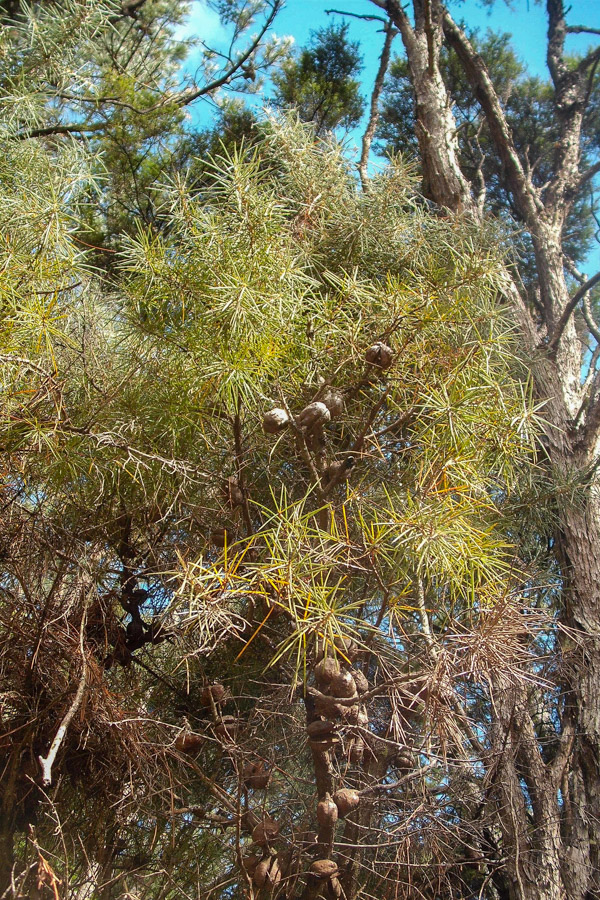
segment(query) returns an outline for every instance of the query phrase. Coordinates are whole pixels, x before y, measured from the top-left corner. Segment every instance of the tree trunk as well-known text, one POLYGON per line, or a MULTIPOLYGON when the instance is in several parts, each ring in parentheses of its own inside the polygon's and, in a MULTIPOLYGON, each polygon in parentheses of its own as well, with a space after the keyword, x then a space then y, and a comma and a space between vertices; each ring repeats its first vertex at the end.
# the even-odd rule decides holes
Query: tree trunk
MULTIPOLYGON (((581 348, 570 313, 573 309, 565 276, 562 233, 579 172, 581 123, 586 101, 587 74, 566 65, 563 58, 565 27, 562 0, 547 0, 550 26, 548 60, 555 88, 560 138, 556 146, 555 175, 544 194, 534 187, 512 141, 512 134, 484 64, 438 0, 414 0, 414 26, 396 0, 371 0, 386 11, 401 34, 407 55, 415 97, 416 127, 423 171, 423 192, 439 206, 480 218, 480 212, 459 164, 455 122, 439 66, 439 52, 444 34, 456 51, 481 107, 503 166, 506 185, 534 244, 541 305, 540 322, 533 317, 508 270, 505 274, 505 294, 514 309, 532 365, 537 395, 544 400, 550 462, 562 479, 580 478, 582 498, 576 504, 569 499, 559 503, 561 557, 563 561, 565 607, 562 620, 575 634, 576 652, 570 654, 561 749, 558 760, 560 772, 542 762, 524 697, 496 690, 494 734, 499 761, 494 768, 494 795, 503 834, 512 899, 519 900, 585 900, 600 891, 599 861, 595 830, 600 817, 600 515, 597 491, 590 482, 597 450, 600 403, 582 395, 581 383, 581 348)), ((590 55, 590 66, 598 64, 600 51, 590 55)))

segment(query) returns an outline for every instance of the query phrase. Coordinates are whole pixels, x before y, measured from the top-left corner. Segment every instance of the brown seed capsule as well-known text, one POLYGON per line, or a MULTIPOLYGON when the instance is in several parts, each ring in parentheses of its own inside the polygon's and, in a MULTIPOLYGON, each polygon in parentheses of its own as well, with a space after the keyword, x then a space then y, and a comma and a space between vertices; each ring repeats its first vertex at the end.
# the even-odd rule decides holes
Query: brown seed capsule
POLYGON ((321 739, 310 739, 309 744, 312 749, 323 752, 328 751, 336 745, 340 743, 340 739, 338 735, 332 734, 321 739))
POLYGON ((197 752, 202 746, 204 742, 204 738, 202 735, 191 732, 182 732, 177 737, 175 741, 175 746, 177 750, 187 753, 197 752))
POLYGON ((357 791, 347 788, 343 788, 334 793, 333 800, 336 805, 340 816, 344 817, 358 807, 360 802, 360 797, 357 791))
POLYGON ((211 707, 211 695, 213 700, 216 704, 222 702, 226 696, 226 688, 221 684, 217 683, 206 687, 205 686, 200 695, 200 702, 203 707, 211 707))
POLYGON ((256 867, 253 878, 255 883, 258 887, 277 885, 281 879, 281 871, 277 856, 269 856, 260 861, 256 867))
POLYGON ((353 698, 357 693, 356 685, 352 675, 349 671, 341 671, 331 679, 330 690, 334 697, 343 698, 353 698))
POLYGON ((344 723, 350 725, 354 725, 358 724, 359 718, 359 707, 357 704, 350 707, 342 707, 342 719, 344 723))
POLYGON ((230 542, 230 534, 225 527, 217 527, 211 531, 210 536, 211 541, 215 546, 219 547, 223 547, 230 542))
POLYGON ((223 740, 231 742, 235 740, 239 727, 239 723, 235 716, 227 715, 221 718, 214 728, 216 736, 223 740))
POLYGON ((328 409, 332 420, 341 415, 344 409, 344 397, 342 393, 334 388, 328 387, 323 393, 321 397, 321 401, 328 409))
POLYGON ((382 369, 386 369, 390 367, 393 361, 393 352, 390 347, 380 341, 369 347, 365 353, 365 359, 368 364, 382 369))
POLYGON ((313 862, 309 870, 310 875, 317 879, 326 880, 337 876, 339 872, 337 864, 332 859, 320 859, 313 862))
POLYGON ((258 815, 252 810, 246 810, 241 817, 241 825, 243 830, 251 835, 253 831, 260 822, 258 815))
POLYGON ((314 701, 316 713, 329 719, 333 719, 341 717, 343 714, 343 708, 340 704, 336 703, 336 698, 325 695, 315 697, 314 701))
POLYGON ((355 458, 352 456, 347 456, 345 459, 332 462, 325 470, 324 474, 326 483, 335 479, 340 482, 349 478, 351 472, 355 465, 355 458))
POLYGON ((326 685, 330 684, 332 679, 340 670, 340 666, 337 660, 330 656, 323 659, 316 665, 314 671, 316 680, 319 684, 326 685))
POLYGON ((246 764, 243 771, 243 779, 246 786, 251 789, 263 789, 267 787, 270 782, 272 775, 271 771, 266 768, 264 761, 260 760, 254 760, 246 764))
POLYGON ((279 823, 269 817, 267 817, 255 827, 252 833, 252 840, 261 847, 273 840, 278 836, 280 829, 279 823))
POLYGON ((358 656, 360 651, 355 642, 349 638, 337 634, 334 639, 334 645, 338 654, 346 661, 353 662, 358 656))
POLYGON ((308 430, 312 429, 329 421, 331 417, 330 411, 325 404, 319 401, 315 401, 307 405, 299 414, 296 418, 297 425, 308 430))
POLYGON ((299 847, 304 851, 306 851, 316 847, 318 840, 318 836, 316 832, 313 831, 299 832, 296 837, 296 841, 299 847))
POLYGON ((326 896, 332 900, 339 900, 342 896, 342 888, 341 883, 338 878, 334 876, 329 881, 326 888, 326 896))
POLYGON ((357 725, 364 728, 367 727, 369 722, 368 713, 365 706, 361 706, 358 713, 357 721, 357 725))
POLYGON ((399 771, 409 771, 414 768, 414 759, 409 750, 406 749, 399 752, 394 758, 393 763, 399 771))
POLYGON ((332 799, 329 793, 326 793, 324 798, 317 804, 317 820, 320 825, 332 827, 337 822, 338 816, 338 808, 336 804, 332 799))
POLYGON ((264 414, 262 424, 263 430, 268 434, 275 434, 283 430, 289 423, 289 415, 283 408, 274 408, 264 414))
POLYGON ((244 868, 248 873, 252 877, 256 869, 259 862, 259 858, 256 854, 252 854, 246 857, 243 857, 242 862, 244 868))
POLYGON ((352 674, 355 682, 358 693, 362 695, 368 692, 369 688, 369 684, 363 672, 357 669, 358 670, 353 670, 352 674))
POLYGON ((316 720, 307 725, 307 731, 309 738, 317 739, 318 740, 323 739, 335 732, 336 726, 334 722, 330 720, 316 720))

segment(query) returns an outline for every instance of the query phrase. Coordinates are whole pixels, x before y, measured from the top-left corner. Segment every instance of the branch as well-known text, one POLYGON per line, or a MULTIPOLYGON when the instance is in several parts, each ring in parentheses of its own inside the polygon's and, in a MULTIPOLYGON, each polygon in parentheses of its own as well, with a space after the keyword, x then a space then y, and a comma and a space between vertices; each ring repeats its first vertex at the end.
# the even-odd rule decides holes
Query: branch
POLYGON ((565 308, 558 322, 553 336, 548 346, 548 349, 552 355, 557 351, 558 344, 571 315, 579 302, 600 280, 600 271, 591 278, 586 281, 575 293, 565 308))
POLYGON ((22 140, 39 137, 66 134, 84 134, 96 132, 105 127, 104 123, 98 123, 93 125, 84 125, 80 124, 48 126, 41 128, 34 128, 26 131, 20 132, 15 135, 15 139, 22 140))
POLYGON ((597 345, 600 345, 600 330, 593 316, 590 304, 589 292, 583 299, 582 310, 584 319, 592 336, 596 341, 597 345))
POLYGON ((355 18, 367 21, 378 21, 384 23, 384 25, 388 25, 389 20, 381 16, 355 13, 334 9, 328 9, 324 11, 327 14, 336 14, 355 18))
POLYGON ((52 768, 57 754, 61 746, 68 728, 82 701, 85 689, 87 677, 87 665, 84 646, 84 635, 87 618, 87 612, 91 603, 92 595, 90 590, 86 599, 82 615, 80 630, 79 641, 82 664, 82 671, 74 700, 64 716, 46 757, 40 755, 38 759, 42 769, 42 782, 45 787, 52 784, 52 768))
POLYGON ((185 106, 191 103, 200 97, 215 91, 230 81, 233 76, 240 70, 256 50, 265 34, 270 27, 283 4, 283 0, 275 0, 272 4, 271 11, 258 35, 252 42, 246 52, 241 56, 238 59, 223 75, 201 88, 189 89, 174 99, 178 106, 185 106))
POLYGON ((511 129, 509 125, 483 59, 475 50, 465 33, 454 21, 448 12, 444 9, 443 18, 443 27, 447 40, 457 54, 473 91, 484 112, 491 136, 506 173, 508 184, 521 215, 527 223, 538 217, 542 204, 524 170, 515 147, 511 129))
POLYGON ((600 172, 600 161, 589 168, 583 173, 579 177, 574 189, 575 191, 582 187, 585 183, 592 179, 597 174, 600 172))
POLYGON ((600 29, 592 28, 581 26, 567 26, 565 30, 569 34, 573 34, 586 33, 600 35, 600 29))
POLYGON ((362 141, 362 149, 360 159, 357 167, 361 181, 363 191, 368 191, 368 182, 367 167, 370 150, 379 119, 379 101, 382 91, 385 77, 389 64, 392 43, 397 31, 390 22, 386 21, 384 27, 385 39, 371 98, 369 120, 362 141))

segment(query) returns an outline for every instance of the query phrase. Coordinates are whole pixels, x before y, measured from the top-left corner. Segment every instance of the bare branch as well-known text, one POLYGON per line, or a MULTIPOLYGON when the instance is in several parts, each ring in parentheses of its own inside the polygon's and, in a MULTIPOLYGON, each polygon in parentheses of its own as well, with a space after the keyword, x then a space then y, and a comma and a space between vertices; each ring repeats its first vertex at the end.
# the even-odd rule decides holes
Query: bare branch
POLYGON ((191 88, 183 92, 177 97, 172 98, 178 106, 186 106, 203 96, 208 95, 229 82, 242 68, 259 46, 264 36, 272 24, 282 6, 283 0, 273 0, 271 10, 260 31, 244 53, 234 62, 224 74, 201 88, 191 88))
POLYGON ((379 101, 388 67, 391 53, 391 46, 397 31, 388 20, 384 26, 385 39, 371 97, 369 120, 362 141, 362 149, 358 167, 363 191, 368 191, 368 182, 367 167, 370 150, 379 119, 379 101))
POLYGON ((444 32, 449 43, 458 55, 473 91, 483 110, 495 145, 503 164, 509 186, 521 215, 525 221, 530 221, 536 217, 543 207, 539 198, 524 170, 515 147, 511 130, 484 61, 474 48, 465 33, 454 21, 448 12, 444 11, 443 22, 444 32))
POLYGON ((390 21, 383 17, 375 15, 361 14, 334 9, 328 9, 324 11, 327 14, 337 14, 367 21, 378 21, 386 24, 390 21))
POLYGON ((587 182, 594 178, 596 174, 600 173, 600 161, 589 168, 583 173, 580 175, 578 180, 575 186, 575 190, 577 190, 583 186, 587 182))
POLYGON ((564 330, 572 314, 580 301, 600 280, 600 271, 591 278, 586 281, 575 293, 565 308, 556 326, 554 334, 549 343, 548 348, 551 354, 555 353, 564 330))
POLYGON ((87 662, 85 657, 84 636, 87 619, 87 611, 90 605, 93 594, 89 591, 86 600, 82 616, 79 639, 82 669, 76 693, 72 703, 63 718, 46 757, 40 755, 38 759, 42 769, 42 782, 44 786, 49 786, 52 782, 52 768, 57 754, 62 744, 68 728, 82 702, 87 680, 87 662))
POLYGON ((90 133, 98 132, 105 127, 105 123, 98 123, 91 125, 76 124, 68 125, 60 125, 58 124, 41 128, 35 128, 15 134, 15 138, 19 140, 48 136, 71 134, 79 134, 84 135, 90 133))
POLYGON ((600 35, 600 29, 593 28, 582 26, 566 26, 566 33, 571 34, 587 33, 592 34, 600 35))

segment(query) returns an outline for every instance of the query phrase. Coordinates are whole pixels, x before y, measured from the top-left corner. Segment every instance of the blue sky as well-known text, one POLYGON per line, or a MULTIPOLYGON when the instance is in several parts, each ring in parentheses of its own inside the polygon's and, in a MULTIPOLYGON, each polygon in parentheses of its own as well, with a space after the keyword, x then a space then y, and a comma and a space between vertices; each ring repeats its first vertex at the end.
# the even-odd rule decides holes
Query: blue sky
MULTIPOLYGON (((474 0, 450 0, 450 6, 456 18, 462 19, 471 27, 504 31, 511 34, 514 48, 531 73, 544 77, 548 76, 545 60, 546 38, 546 23, 545 6, 534 0, 512 0, 510 9, 503 0, 498 0, 490 10, 474 0)), ((333 21, 340 22, 343 18, 338 15, 328 15, 326 10, 334 8, 357 14, 377 14, 381 11, 367 0, 287 0, 287 4, 277 18, 273 30, 278 36, 291 35, 298 46, 304 45, 309 39, 311 30, 325 26, 333 21)), ((204 0, 194 0, 188 22, 179 35, 202 40, 217 49, 224 49, 227 43, 227 33, 221 26, 218 16, 204 0)), ((348 18, 351 38, 360 42, 364 60, 363 78, 365 94, 369 93, 376 72, 383 39, 378 22, 366 22, 348 18)), ((600 28, 600 0, 572 0, 568 20, 569 24, 600 28)), ((597 45, 600 36, 586 35, 571 35, 567 40, 568 50, 583 52, 589 46, 597 45)), ((194 113, 201 121, 209 118, 209 110, 199 108, 194 113)), ((401 39, 396 37, 395 52, 402 53, 401 39)), ((195 68, 193 52, 187 67, 190 72, 195 68)))
MULTIPOLYGON (((511 0, 510 6, 502 0, 496 0, 491 9, 474 0, 447 0, 456 19, 463 20, 470 28, 489 29, 511 33, 513 48, 532 74, 545 78, 549 75, 545 62, 547 22, 544 4, 536 0, 511 0)), ((297 46, 303 46, 308 41, 311 31, 342 20, 341 15, 327 15, 327 9, 338 9, 357 14, 377 14, 381 11, 367 0, 287 0, 287 4, 276 19, 273 30, 280 37, 290 34, 297 46)), ((369 96, 377 68, 383 40, 379 23, 361 21, 349 17, 350 38, 360 42, 364 63, 362 75, 365 96, 369 96)), ((178 35, 200 39, 219 50, 227 47, 227 32, 222 28, 218 16, 204 0, 194 0, 186 27, 178 35)), ((580 25, 600 29, 600 0, 571 0, 567 20, 569 25, 580 25)), ((567 51, 584 53, 587 48, 598 45, 600 35, 568 35, 567 51)), ((192 114, 195 121, 201 124, 209 124, 213 111, 209 102, 196 104, 192 114)), ((600 267, 600 252, 595 251, 588 260, 586 268, 591 272, 600 267)), ((348 150, 358 145, 362 132, 360 127, 348 136, 348 150)), ((402 53, 402 40, 398 36, 395 41, 395 54, 402 53)), ((193 52, 186 67, 190 73, 195 69, 193 52)))

